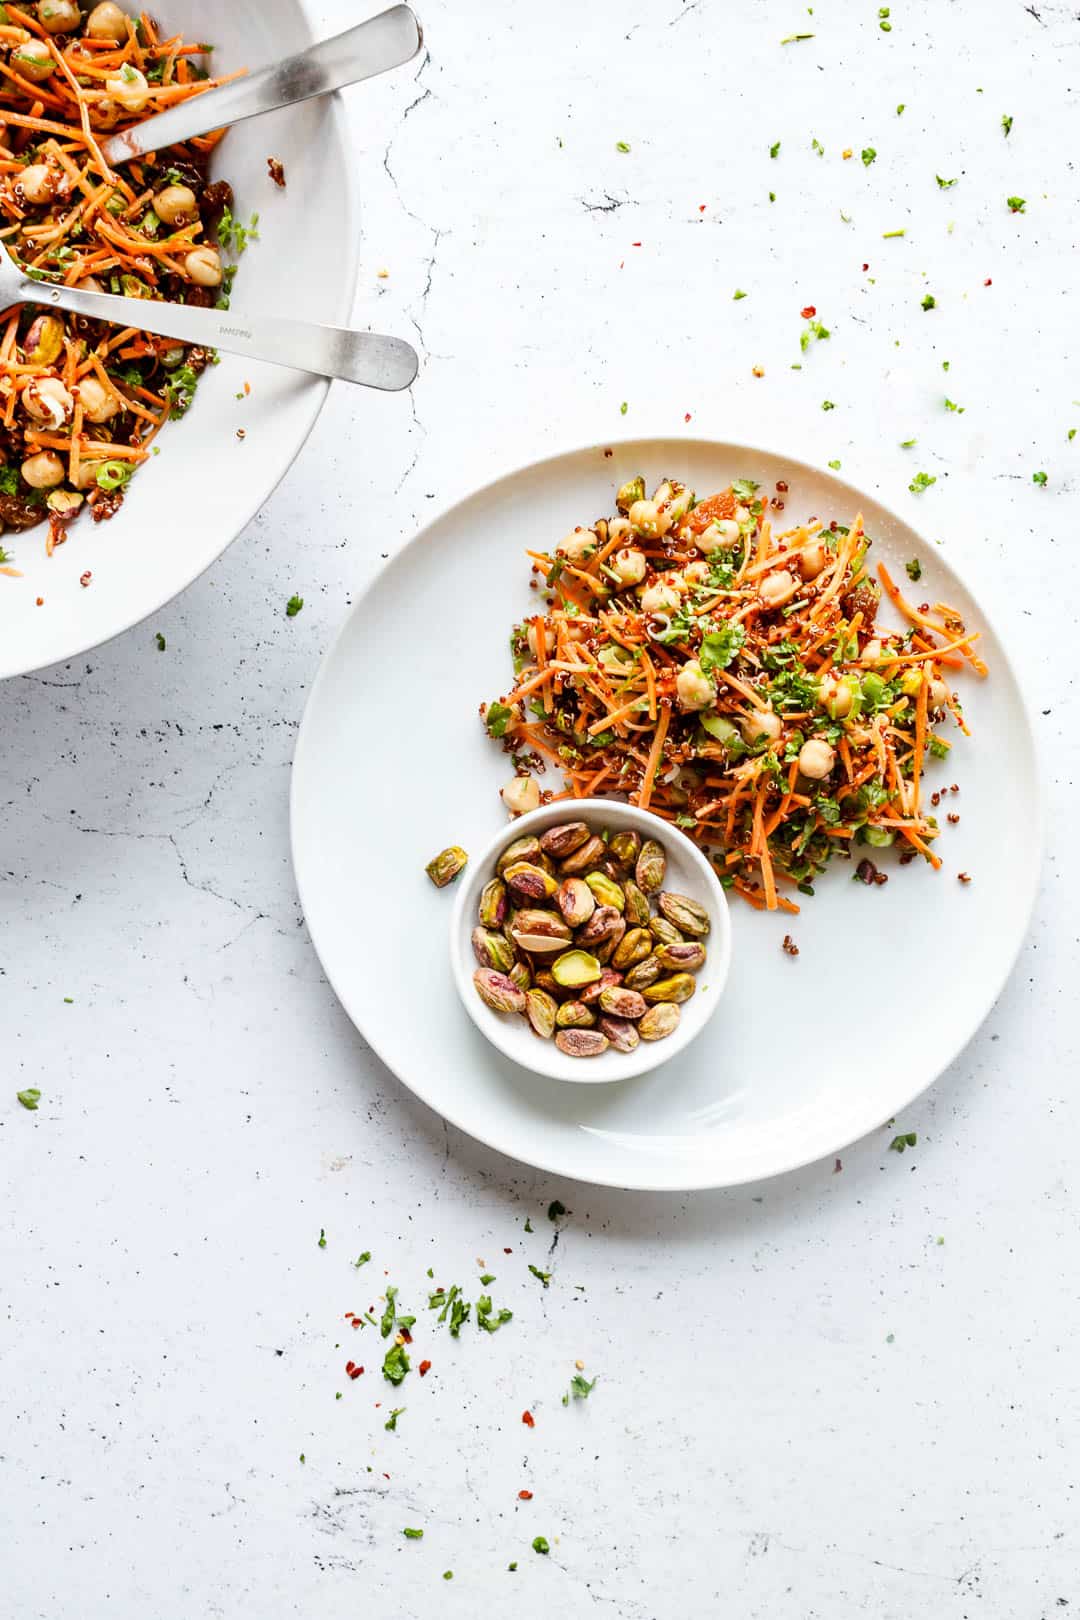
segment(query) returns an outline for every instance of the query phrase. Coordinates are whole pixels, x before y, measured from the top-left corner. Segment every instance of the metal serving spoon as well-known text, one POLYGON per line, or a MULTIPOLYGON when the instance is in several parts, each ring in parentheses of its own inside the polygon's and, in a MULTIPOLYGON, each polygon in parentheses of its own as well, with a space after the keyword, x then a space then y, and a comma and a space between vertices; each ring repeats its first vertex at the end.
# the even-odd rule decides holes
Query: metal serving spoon
POLYGON ((418 355, 408 343, 395 337, 271 316, 191 307, 164 301, 138 299, 58 285, 34 279, 22 272, 5 251, 0 253, 0 311, 22 303, 58 309, 121 326, 130 326, 188 344, 220 349, 247 357, 387 391, 398 391, 412 384, 418 369, 418 355))
POLYGON ((422 42, 422 28, 408 5, 398 5, 333 38, 250 75, 192 97, 117 134, 103 144, 102 151, 109 165, 117 165, 201 134, 362 81, 409 62, 418 52, 422 42))

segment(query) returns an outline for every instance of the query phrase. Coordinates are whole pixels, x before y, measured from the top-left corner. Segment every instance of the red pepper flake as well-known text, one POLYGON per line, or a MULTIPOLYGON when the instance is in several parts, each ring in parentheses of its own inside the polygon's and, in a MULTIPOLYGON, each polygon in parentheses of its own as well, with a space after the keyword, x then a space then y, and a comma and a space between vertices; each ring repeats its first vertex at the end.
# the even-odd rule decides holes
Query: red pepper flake
POLYGON ((958 873, 958 880, 963 884, 969 884, 972 880, 970 875, 965 872, 958 873))
POLYGON ((40 607, 40 606, 44 604, 44 598, 40 596, 36 598, 36 605, 40 607))
POLYGON ((684 422, 688 424, 691 420, 691 413, 688 412, 684 414, 684 422))
POLYGON ((643 245, 641 241, 631 243, 632 247, 639 248, 643 245))
POLYGON ((842 1161, 838 1156, 834 1162, 833 1174, 837 1174, 841 1173, 843 1169, 842 1161))
POLYGON ((407 1344, 412 1344, 412 1336, 410 1331, 406 1328, 402 1328, 399 1333, 399 1337, 402 1343, 407 1344))
POLYGON ((504 1247, 503 1251, 505 1255, 513 1252, 511 1247, 504 1247))
POLYGON ((424 1359, 419 1364, 418 1371, 421 1378, 425 1376, 430 1369, 432 1362, 428 1359, 424 1359))
POLYGON ((347 1375, 350 1379, 354 1380, 363 1374, 364 1370, 363 1366, 359 1366, 350 1359, 346 1364, 345 1370, 347 1375))
POLYGON ((82 588, 87 588, 91 582, 92 578, 92 574, 91 571, 87 570, 80 576, 79 583, 82 588))
POLYGON ((807 319, 812 319, 817 315, 816 306, 811 305, 807 305, 800 311, 802 318, 807 319))
POLYGON ((870 267, 868 263, 863 263, 862 268, 863 272, 868 271, 870 267))
POLYGON ((525 1501, 529 1501, 533 1499, 533 1493, 529 1490, 523 1489, 519 1491, 518 1496, 519 1500, 525 1501))
POLYGON ((531 1412, 527 1410, 522 1413, 522 1417, 521 1421, 529 1428, 535 1428, 535 1420, 531 1412))
POLYGON ((700 204, 699 207, 699 212, 704 213, 707 208, 707 204, 700 204))
POLYGON ((992 285, 992 279, 987 277, 984 281, 984 286, 988 287, 992 285))

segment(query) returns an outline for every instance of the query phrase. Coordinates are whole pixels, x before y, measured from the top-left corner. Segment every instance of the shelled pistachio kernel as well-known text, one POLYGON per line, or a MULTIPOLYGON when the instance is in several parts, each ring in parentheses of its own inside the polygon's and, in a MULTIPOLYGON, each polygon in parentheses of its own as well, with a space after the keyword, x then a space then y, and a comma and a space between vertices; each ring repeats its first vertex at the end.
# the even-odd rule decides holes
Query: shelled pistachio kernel
POLYGON ((446 886, 459 876, 467 864, 468 858, 467 852, 459 846, 448 846, 427 863, 425 870, 432 883, 437 887, 441 888, 446 886))

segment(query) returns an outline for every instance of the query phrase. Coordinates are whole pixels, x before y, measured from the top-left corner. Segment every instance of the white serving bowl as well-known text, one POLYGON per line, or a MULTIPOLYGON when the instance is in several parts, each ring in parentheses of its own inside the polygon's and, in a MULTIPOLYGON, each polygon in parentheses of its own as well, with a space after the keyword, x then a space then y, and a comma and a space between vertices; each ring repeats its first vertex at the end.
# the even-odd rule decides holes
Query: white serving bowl
POLYGON ((509 1059, 538 1074, 563 1082, 595 1084, 622 1081, 657 1068, 686 1048, 703 1029, 719 1005, 728 975, 731 956, 731 925, 726 895, 712 867, 691 840, 649 813, 612 800, 586 799, 558 801, 522 816, 504 826, 470 862, 457 882, 450 936, 451 967, 462 1003, 480 1032, 509 1059), (611 1047, 597 1058, 570 1058, 551 1040, 539 1039, 521 1015, 496 1013, 479 997, 472 979, 477 966, 471 943, 482 888, 495 874, 495 862, 507 845, 522 836, 539 834, 561 823, 580 820, 616 831, 631 829, 660 842, 668 855, 664 889, 688 895, 707 908, 712 926, 706 940, 707 962, 696 976, 697 992, 680 1007, 681 1021, 672 1035, 655 1042, 642 1041, 631 1053, 620 1053, 611 1047))
MULTIPOLYGON (((184 420, 169 424, 155 442, 161 449, 136 476, 120 513, 98 526, 85 516, 72 525, 67 542, 46 559, 45 525, 2 539, 22 578, 0 577, 0 678, 25 673, 86 651, 153 614, 219 557, 259 509, 302 446, 327 395, 327 381, 225 355, 201 380, 197 396, 184 420), (78 581, 88 569, 93 577, 86 589, 78 581)), ((262 309, 338 324, 348 322, 355 283, 359 227, 341 103, 331 96, 242 123, 229 130, 215 157, 212 174, 233 184, 238 219, 259 212, 259 237, 243 255, 231 300, 236 314, 262 309), (286 189, 276 187, 267 170, 270 155, 285 163, 286 189)), ((169 0, 155 15, 163 30, 214 43, 214 72, 260 67, 311 44, 315 36, 298 0, 229 0, 169 0)))

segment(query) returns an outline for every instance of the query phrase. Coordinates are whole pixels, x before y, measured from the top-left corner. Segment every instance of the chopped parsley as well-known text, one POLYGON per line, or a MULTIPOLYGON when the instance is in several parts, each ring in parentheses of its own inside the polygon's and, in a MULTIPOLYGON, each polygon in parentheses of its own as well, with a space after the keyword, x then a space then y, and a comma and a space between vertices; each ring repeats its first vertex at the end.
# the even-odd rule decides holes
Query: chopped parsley
POLYGON ((744 478, 740 478, 732 481, 731 489, 737 500, 747 503, 753 500, 755 493, 759 487, 758 483, 752 480, 744 478))
POLYGON ((296 617, 304 607, 304 599, 300 596, 294 593, 287 602, 286 607, 286 617, 291 618, 296 617))
POLYGON ((821 408, 824 411, 830 411, 835 409, 835 403, 827 399, 822 401, 821 408))
POLYGON ((371 1251, 363 1251, 354 1263, 354 1267, 358 1269, 371 1260, 371 1251))
POLYGON ((399 1386, 410 1369, 410 1362, 404 1345, 395 1343, 387 1351, 383 1361, 382 1370, 384 1378, 394 1386, 399 1386))
POLYGON ((770 146, 769 155, 771 159, 777 159, 781 149, 781 141, 777 140, 774 144, 770 146))
POLYGON ((477 1299, 476 1314, 477 1327, 483 1331, 490 1333, 497 1332, 503 1324, 512 1320, 513 1312, 507 1308, 502 1308, 495 1314, 490 1295, 482 1295, 477 1299))
POLYGON ((789 43, 809 40, 815 37, 812 33, 796 33, 782 38, 779 44, 784 45, 789 43))
POLYGON ((921 302, 921 306, 924 311, 928 311, 936 307, 936 299, 932 294, 927 293, 921 302))
POLYGON ((1011 196, 1006 199, 1008 207, 1012 213, 1024 213, 1026 210, 1026 199, 1016 196, 1011 196))
POLYGON ((397 1419, 407 1410, 403 1407, 393 1409, 384 1425, 385 1431, 395 1432, 397 1428, 397 1419))
POLYGON ((164 634, 159 631, 155 635, 155 642, 158 652, 165 652, 167 644, 164 634))
POLYGON ((896 1136, 890 1143, 890 1150, 902 1154, 906 1148, 915 1146, 917 1142, 917 1132, 908 1132, 896 1136))
POLYGON ((917 442, 916 437, 900 442, 900 447, 906 449, 914 447, 917 442))
POLYGON ((713 669, 726 669, 730 664, 745 641, 746 631, 743 624, 724 624, 719 630, 703 636, 699 657, 701 669, 706 673, 713 669))
POLYGON ((1048 476, 1046 472, 1041 470, 1033 473, 1032 478, 1033 483, 1039 486, 1045 486, 1048 481, 1048 476))
POLYGON ((327 1241, 324 1228, 320 1230, 317 1246, 324 1250, 327 1246, 327 1241))
POLYGON ((862 149, 860 156, 864 166, 868 167, 876 160, 877 154, 876 149, 870 147, 862 149))
POLYGON ((42 1092, 37 1088, 27 1088, 16 1093, 17 1099, 24 1108, 30 1111, 37 1111, 42 1092))
POLYGON ((488 705, 485 712, 485 725, 490 737, 497 739, 504 736, 513 717, 513 709, 496 701, 488 705))
POLYGON ((923 472, 917 472, 909 485, 910 492, 918 494, 923 492, 936 482, 936 477, 923 472))
POLYGON ((811 319, 800 335, 800 349, 804 354, 807 350, 812 339, 822 341, 830 339, 830 331, 820 321, 811 319))
POLYGON ((11 495, 17 494, 19 488, 19 472, 17 467, 6 465, 0 469, 0 492, 11 495))
POLYGON ((529 1272, 541 1281, 545 1291, 549 1286, 552 1273, 543 1271, 534 1265, 530 1263, 528 1267, 529 1272))
POLYGON ((932 757, 943 759, 947 758, 950 752, 951 744, 931 733, 927 740, 928 750, 932 757))
POLYGON ((736 289, 733 295, 733 301, 738 301, 747 297, 748 295, 743 289, 736 289))
POLYGON ((922 566, 919 558, 913 558, 905 563, 905 569, 911 582, 918 582, 922 576, 922 566))
POLYGON ((1002 115, 1001 122, 1005 138, 1009 136, 1014 121, 1012 115, 1002 115))
POLYGON ((570 1391, 563 1398, 563 1404, 568 1405, 571 1398, 577 1400, 586 1399, 591 1393, 596 1384, 597 1380, 587 1381, 582 1373, 575 1373, 571 1379, 570 1391))
POLYGON ((199 381, 198 375, 190 365, 182 364, 171 371, 165 392, 170 409, 170 419, 178 420, 185 414, 192 404, 199 381))
POLYGON ((906 234, 905 228, 901 228, 882 233, 882 239, 889 240, 887 239, 903 238, 906 234))
POLYGON ((235 219, 230 209, 226 208, 223 212, 217 231, 218 240, 221 246, 235 253, 239 256, 243 254, 250 241, 259 239, 258 223, 260 218, 257 212, 252 214, 249 224, 245 226, 235 219))
POLYGON ((935 176, 938 187, 943 190, 953 188, 958 182, 958 178, 945 179, 939 175, 935 176))
POLYGON ((539 1554, 546 1555, 550 1552, 550 1547, 546 1538, 541 1535, 539 1535, 533 1539, 532 1544, 533 1550, 539 1554))
POLYGON ((1068 429, 1067 436, 1067 441, 1072 442, 1076 435, 1077 429, 1075 427, 1068 429))
POLYGON ((965 408, 960 406, 955 402, 946 397, 944 401, 945 409, 950 412, 960 414, 964 413, 965 408))
POLYGON ((403 1534, 406 1539, 415 1540, 423 1539, 424 1531, 422 1528, 410 1527, 403 1527, 403 1534))
POLYGON ((527 1216, 524 1225, 524 1231, 527 1233, 532 1233, 534 1229, 531 1223, 531 1219, 527 1216))
POLYGON ((628 413, 628 402, 624 400, 620 405, 620 414, 624 416, 628 413))
POLYGON ((819 157, 824 156, 824 148, 815 136, 812 140, 812 150, 816 152, 819 157))
POLYGON ((631 149, 629 144, 624 141, 618 141, 616 144, 616 150, 623 154, 629 153, 631 149))
POLYGON ((896 115, 899 116, 904 113, 906 104, 901 103, 896 106, 896 115))

